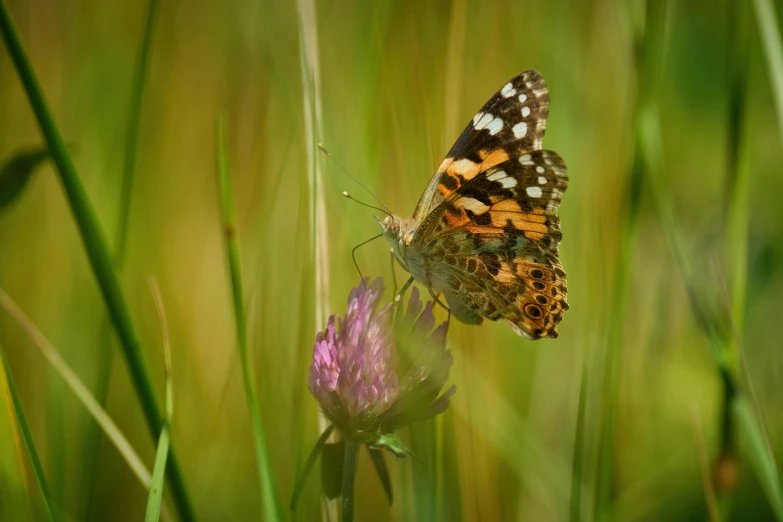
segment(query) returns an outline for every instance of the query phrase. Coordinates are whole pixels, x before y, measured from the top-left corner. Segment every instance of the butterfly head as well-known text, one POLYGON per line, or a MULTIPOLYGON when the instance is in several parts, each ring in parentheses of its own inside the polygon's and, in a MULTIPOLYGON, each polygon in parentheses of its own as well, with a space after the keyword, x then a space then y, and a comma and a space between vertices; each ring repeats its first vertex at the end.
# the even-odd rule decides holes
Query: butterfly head
POLYGON ((384 218, 376 217, 383 230, 383 235, 390 244, 394 255, 401 263, 403 266, 407 266, 405 262, 406 257, 404 254, 404 249, 411 241, 415 228, 411 226, 410 220, 402 220, 392 215, 388 215, 384 218))

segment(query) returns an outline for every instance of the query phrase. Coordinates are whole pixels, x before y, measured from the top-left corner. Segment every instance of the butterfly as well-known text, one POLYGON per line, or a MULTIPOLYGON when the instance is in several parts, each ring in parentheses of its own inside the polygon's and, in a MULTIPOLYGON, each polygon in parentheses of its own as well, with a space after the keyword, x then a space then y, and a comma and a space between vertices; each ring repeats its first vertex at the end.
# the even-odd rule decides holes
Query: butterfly
POLYGON ((428 287, 431 293, 444 295, 450 313, 463 323, 482 324, 484 319, 504 320, 520 335, 533 339, 558 337, 557 327, 567 309, 566 275, 558 258, 558 247, 562 237, 557 210, 568 181, 566 165, 556 152, 541 149, 548 113, 549 95, 543 77, 534 69, 516 75, 490 98, 468 124, 435 173, 418 202, 412 218, 402 219, 393 215, 378 220, 397 260, 413 279, 428 287))

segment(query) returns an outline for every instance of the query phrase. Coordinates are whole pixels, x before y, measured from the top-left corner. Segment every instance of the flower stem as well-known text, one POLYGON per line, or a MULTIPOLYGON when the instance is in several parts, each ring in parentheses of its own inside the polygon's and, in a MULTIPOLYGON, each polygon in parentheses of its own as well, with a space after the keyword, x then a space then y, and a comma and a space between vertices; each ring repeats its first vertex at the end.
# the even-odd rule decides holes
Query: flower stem
POLYGON ((358 460, 359 443, 348 438, 345 439, 345 448, 343 472, 342 483, 342 522, 352 522, 354 517, 354 489, 358 460))

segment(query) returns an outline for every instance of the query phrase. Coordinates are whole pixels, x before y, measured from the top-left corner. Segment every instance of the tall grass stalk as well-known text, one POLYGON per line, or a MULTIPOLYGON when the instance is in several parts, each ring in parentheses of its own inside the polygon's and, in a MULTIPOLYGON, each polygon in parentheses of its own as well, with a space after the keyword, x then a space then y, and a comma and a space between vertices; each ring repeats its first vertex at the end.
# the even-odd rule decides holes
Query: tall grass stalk
POLYGON ((637 233, 639 213, 644 175, 644 166, 641 156, 640 133, 640 116, 655 88, 655 54, 657 39, 661 30, 662 16, 666 9, 666 1, 647 0, 643 22, 638 19, 640 15, 635 10, 636 2, 628 2, 621 6, 628 27, 632 29, 632 45, 637 87, 635 98, 633 125, 633 154, 627 189, 627 205, 624 210, 611 293, 608 317, 610 324, 608 328, 602 376, 598 452, 598 461, 596 469, 594 515, 599 521, 605 517, 613 518, 617 493, 615 473, 616 457, 616 429, 620 376, 621 349, 623 344, 627 297, 637 233))
POLYGON ((30 431, 26 419, 10 369, 5 352, 0 343, 0 357, 2 360, 5 379, 5 383, 7 387, 6 392, 11 400, 13 412, 17 427, 32 468, 41 495, 48 519, 53 522, 56 522, 59 518, 56 513, 54 503, 48 485, 47 480, 30 431))
POLYGON ((0 306, 16 321, 45 357, 51 366, 60 376, 114 445, 129 467, 145 489, 149 489, 151 480, 151 474, 133 447, 96 398, 92 395, 87 387, 34 323, 4 290, 0 288, 0 306))
MULTIPOLYGON (((737 75, 745 76, 742 71, 731 70, 735 76, 731 94, 732 103, 737 105, 729 108, 736 121, 729 120, 735 137, 730 139, 729 152, 735 163, 728 166, 735 169, 730 203, 729 240, 739 240, 739 252, 735 252, 733 296, 729 326, 722 325, 718 313, 709 304, 710 298, 692 283, 694 274, 693 266, 685 247, 685 241, 678 227, 671 196, 665 182, 665 167, 658 111, 653 103, 645 113, 643 119, 643 148, 648 166, 651 191, 668 242, 674 254, 685 282, 694 314, 709 340, 716 358, 716 365, 724 385, 723 445, 731 444, 732 433, 726 429, 736 422, 748 456, 777 520, 783 520, 783 489, 777 467, 760 418, 751 405, 747 394, 741 386, 738 351, 737 324, 742 325, 744 312, 745 280, 747 245, 747 236, 748 210, 748 175, 742 123, 744 84, 737 84, 737 75)), ((780 37, 772 4, 761 0, 754 3, 772 80, 778 112, 779 124, 783 124, 783 61, 780 37)), ((737 26, 732 34, 739 40, 732 52, 745 48, 742 41, 744 17, 742 11, 735 14, 737 26)), ((736 56, 735 61, 747 60, 747 56, 736 56)))
MULTIPOLYGON (((302 100, 307 168, 308 212, 310 227, 310 243, 313 272, 312 277, 314 292, 314 325, 317 332, 325 326, 329 301, 329 258, 327 236, 328 229, 323 176, 318 149, 319 141, 323 135, 322 124, 320 64, 316 5, 314 0, 297 0, 299 40, 300 71, 302 84, 302 100)), ((337 503, 323 498, 322 516, 324 520, 337 520, 337 503)), ((318 416, 318 430, 321 434, 327 428, 328 422, 319 411, 318 416)))
POLYGON ((304 123, 306 145, 308 197, 310 210, 311 240, 314 261, 315 309, 316 330, 320 330, 325 325, 329 301, 328 253, 327 230, 328 232, 323 176, 318 148, 319 141, 322 135, 322 120, 320 74, 316 12, 314 0, 297 0, 300 37, 300 63, 301 67, 304 123))
POLYGON ((251 362, 249 356, 244 305, 244 294, 240 256, 237 235, 237 227, 232 184, 227 151, 226 122, 224 116, 217 116, 215 129, 216 170, 224 240, 226 251, 226 259, 229 267, 236 332, 236 341, 239 354, 245 391, 254 438, 257 467, 259 478, 263 518, 271 522, 282 520, 273 471, 271 467, 256 388, 254 382, 251 362))
MULTIPOLYGON (((119 199, 119 206, 114 241, 115 245, 114 258, 116 269, 121 273, 125 262, 129 225, 129 217, 138 147, 143 96, 150 62, 153 38, 158 16, 159 0, 148 0, 145 22, 132 81, 128 110, 121 184, 119 199)), ((101 406, 105 406, 113 364, 114 356, 111 322, 107 319, 100 334, 101 341, 97 355, 98 377, 95 394, 101 406)), ((87 485, 85 498, 84 517, 88 517, 94 485, 94 476, 99 446, 97 427, 89 425, 85 434, 85 481, 87 485)))
MULTIPOLYGON (((139 339, 131 320, 129 309, 122 293, 105 237, 94 210, 49 109, 13 22, 5 0, 0 0, 0 32, 28 98, 56 167, 91 266, 121 345, 133 384, 139 397, 148 427, 153 439, 157 439, 162 427, 162 417, 156 402, 150 378, 143 359, 139 339)), ((173 495, 181 518, 192 521, 195 517, 177 459, 173 452, 167 469, 173 495)))
POLYGON ((726 209, 725 252, 726 260, 731 272, 731 313, 734 334, 726 339, 723 356, 724 364, 719 366, 723 391, 723 410, 720 422, 720 449, 715 465, 715 478, 721 512, 724 517, 730 518, 736 484, 731 482, 732 476, 720 470, 736 466, 737 454, 735 445, 736 435, 735 418, 733 406, 736 390, 735 382, 740 373, 739 343, 743 334, 746 296, 748 244, 750 171, 749 166, 749 144, 747 134, 746 97, 748 68, 747 29, 750 6, 743 2, 728 2, 728 25, 727 67, 728 85, 727 154, 725 192, 726 209))
POLYGON ((586 418, 588 386, 588 365, 585 359, 582 365, 582 370, 577 411, 576 427, 572 467, 570 502, 570 522, 580 522, 585 520, 585 510, 583 504, 583 493, 585 481, 585 468, 586 446, 585 426, 586 418))
POLYGON ((726 349, 728 342, 726 338, 726 328, 721 324, 716 311, 711 308, 709 298, 692 283, 695 274, 692 262, 685 247, 685 241, 678 227, 671 196, 665 184, 665 164, 660 133, 659 115, 652 105, 644 114, 642 128, 645 160, 649 167, 649 182, 654 202, 668 243, 673 253, 686 286, 692 311, 708 339, 716 360, 716 365, 721 378, 729 379, 732 390, 729 406, 738 426, 738 432, 745 444, 745 450, 776 518, 783 522, 783 489, 775 461, 765 435, 762 422, 751 405, 728 361, 726 349))
MULTIPOLYGON (((463 99, 466 36, 468 27, 467 18, 468 0, 454 0, 451 4, 448 32, 448 45, 446 58, 444 124, 442 150, 448 150, 451 145, 448 141, 459 135, 462 113, 459 109, 463 99)), ((448 417, 452 422, 447 422, 447 415, 439 415, 432 420, 434 441, 433 453, 434 459, 432 492, 432 520, 443 520, 455 515, 450 508, 449 501, 454 505, 460 498, 454 496, 455 491, 459 495, 459 481, 449 483, 449 474, 446 468, 446 462, 451 455, 447 454, 446 434, 447 424, 453 429, 453 418, 450 411, 448 417)), ((413 497, 417 514, 426 511, 427 507, 419 504, 427 500, 417 488, 413 497)), ((414 487, 417 477, 415 459, 412 464, 414 487)), ((392 259, 392 275, 395 269, 395 261, 392 259)), ((454 473, 459 473, 455 468, 454 473)))

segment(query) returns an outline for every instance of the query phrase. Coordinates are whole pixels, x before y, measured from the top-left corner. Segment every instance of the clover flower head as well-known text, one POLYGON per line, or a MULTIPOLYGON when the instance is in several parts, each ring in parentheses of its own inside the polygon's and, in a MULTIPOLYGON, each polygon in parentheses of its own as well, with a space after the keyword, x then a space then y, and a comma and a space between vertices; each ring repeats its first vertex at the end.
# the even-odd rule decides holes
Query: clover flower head
POLYGON ((454 389, 437 398, 447 379, 452 362, 451 354, 445 349, 446 321, 433 331, 435 321, 432 301, 423 306, 417 288, 412 290, 407 309, 392 325, 392 302, 380 307, 384 288, 382 278, 371 283, 366 279, 349 293, 347 313, 342 317, 331 315, 324 331, 317 333, 310 370, 308 387, 331 422, 349 436, 369 444, 404 424, 432 416, 444 410, 454 389), (398 365, 399 356, 406 362, 398 365))

